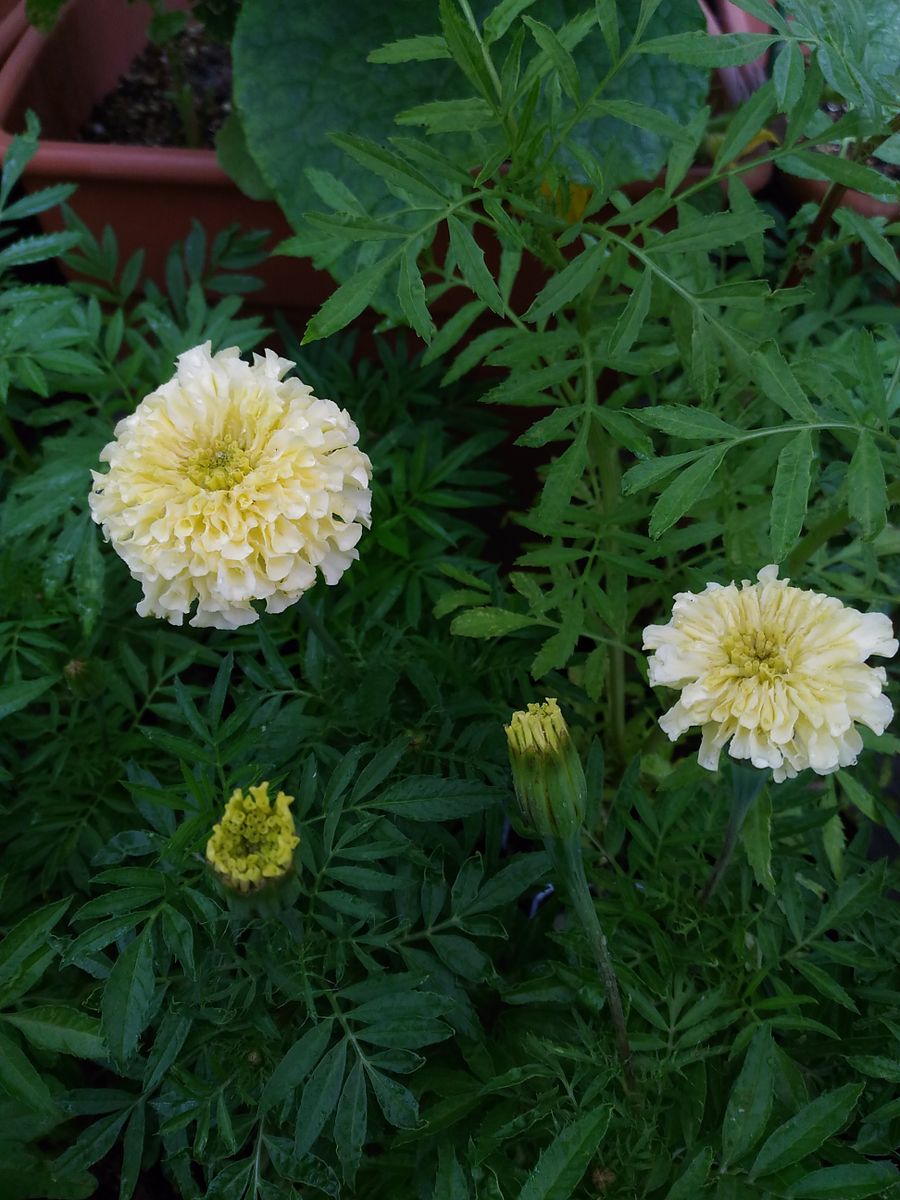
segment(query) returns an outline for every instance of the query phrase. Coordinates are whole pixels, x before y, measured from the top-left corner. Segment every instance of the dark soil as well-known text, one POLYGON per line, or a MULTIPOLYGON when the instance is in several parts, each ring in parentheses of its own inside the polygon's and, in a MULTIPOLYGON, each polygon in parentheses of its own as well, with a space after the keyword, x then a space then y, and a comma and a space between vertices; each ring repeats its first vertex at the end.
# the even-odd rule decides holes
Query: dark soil
POLYGON ((120 80, 117 88, 98 102, 78 136, 84 142, 130 144, 149 146, 180 146, 191 145, 213 148, 216 133, 229 113, 231 106, 231 65, 229 47, 211 41, 201 26, 191 25, 163 45, 149 44, 120 80), (180 107, 188 108, 187 123, 194 126, 192 131, 186 130, 180 107), (180 106, 175 99, 180 91, 191 102, 180 106))

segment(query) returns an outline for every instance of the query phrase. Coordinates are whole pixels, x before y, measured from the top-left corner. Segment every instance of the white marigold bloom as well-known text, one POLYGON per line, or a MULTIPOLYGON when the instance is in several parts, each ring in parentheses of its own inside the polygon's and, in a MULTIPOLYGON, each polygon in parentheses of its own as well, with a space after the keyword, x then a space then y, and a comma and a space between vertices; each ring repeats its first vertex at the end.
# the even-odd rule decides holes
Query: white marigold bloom
POLYGON ((141 616, 159 616, 178 626, 197 601, 191 625, 232 629, 258 620, 252 601, 265 600, 267 612, 281 612, 316 582, 317 571, 332 585, 358 556, 355 547, 370 516, 371 461, 357 448, 358 430, 347 413, 330 400, 317 398, 305 383, 283 376, 294 364, 269 350, 248 364, 235 346, 213 355, 209 341, 178 356, 176 376, 145 398, 115 429, 115 438, 99 455, 110 466, 107 473, 92 472, 91 514, 144 589, 144 597, 136 609, 141 616))
POLYGON ((693 726, 703 728, 699 762, 705 769, 717 770, 721 749, 728 744, 731 757, 750 760, 756 768, 772 767, 776 783, 793 777, 806 766, 823 775, 854 764, 863 745, 856 722, 881 735, 893 716, 892 706, 881 690, 886 682, 885 668, 864 665, 871 654, 892 657, 899 649, 888 617, 880 613, 862 613, 832 597, 794 587, 777 578, 778 567, 770 564, 759 571, 757 583, 708 584, 702 593, 677 593, 670 623, 644 629, 644 648, 655 652, 648 660, 650 683, 682 690, 678 701, 659 721, 671 741, 693 726))

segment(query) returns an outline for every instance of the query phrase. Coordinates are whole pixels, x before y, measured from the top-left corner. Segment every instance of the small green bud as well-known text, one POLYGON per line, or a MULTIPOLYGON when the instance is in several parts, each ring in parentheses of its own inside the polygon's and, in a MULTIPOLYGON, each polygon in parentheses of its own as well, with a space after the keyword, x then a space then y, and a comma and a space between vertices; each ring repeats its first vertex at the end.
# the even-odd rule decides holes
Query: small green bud
POLYGON ((530 703, 526 710, 513 713, 510 724, 505 726, 515 791, 523 815, 537 833, 543 837, 568 838, 580 829, 585 815, 586 783, 581 760, 571 740, 567 724, 555 698, 547 698, 543 704, 530 703))

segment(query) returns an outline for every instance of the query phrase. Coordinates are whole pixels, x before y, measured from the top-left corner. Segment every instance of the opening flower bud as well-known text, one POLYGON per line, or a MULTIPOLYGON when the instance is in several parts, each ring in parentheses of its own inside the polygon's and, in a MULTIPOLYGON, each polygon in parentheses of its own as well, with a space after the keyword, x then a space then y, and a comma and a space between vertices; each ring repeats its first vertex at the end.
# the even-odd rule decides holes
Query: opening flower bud
POLYGON ((215 825, 206 848, 206 857, 223 884, 237 892, 246 893, 259 890, 269 883, 286 875, 292 866, 294 849, 299 842, 290 809, 293 798, 279 791, 273 804, 268 795, 269 783, 263 782, 257 787, 249 787, 246 797, 241 789, 236 789, 228 801, 221 821, 215 825))
POLYGON ((568 838, 580 828, 585 815, 586 783, 581 760, 572 742, 567 724, 555 698, 547 698, 542 704, 532 703, 525 710, 513 713, 510 724, 505 726, 515 791, 522 814, 537 833, 545 837, 568 838))

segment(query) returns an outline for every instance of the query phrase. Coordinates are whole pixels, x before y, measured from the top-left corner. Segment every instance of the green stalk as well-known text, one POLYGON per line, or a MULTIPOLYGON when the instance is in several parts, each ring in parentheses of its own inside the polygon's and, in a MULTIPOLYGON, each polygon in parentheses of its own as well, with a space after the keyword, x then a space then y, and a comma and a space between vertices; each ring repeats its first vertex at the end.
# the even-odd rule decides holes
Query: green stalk
POLYGON ((585 873, 580 832, 564 839, 545 839, 545 844, 563 879, 570 901, 588 940, 602 983, 614 1029, 618 1054, 623 1067, 626 1088, 633 1093, 637 1087, 618 984, 607 941, 595 909, 585 873))

